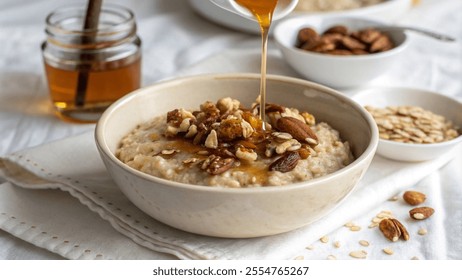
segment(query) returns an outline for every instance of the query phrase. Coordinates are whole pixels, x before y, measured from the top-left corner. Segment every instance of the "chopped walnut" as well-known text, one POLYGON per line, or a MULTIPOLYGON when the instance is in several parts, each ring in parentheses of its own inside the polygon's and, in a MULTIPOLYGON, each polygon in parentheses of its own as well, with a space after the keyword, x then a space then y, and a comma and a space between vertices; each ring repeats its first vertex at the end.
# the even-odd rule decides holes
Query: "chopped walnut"
POLYGON ((204 170, 213 175, 221 174, 231 168, 234 162, 234 158, 228 158, 224 159, 219 156, 214 155, 210 155, 201 165, 201 169, 204 170))
POLYGON ((222 115, 225 114, 233 112, 238 110, 240 106, 240 102, 238 100, 230 98, 230 97, 219 99, 216 106, 220 111, 222 115))
MULTIPOLYGON (((196 166, 212 175, 220 174, 243 162, 251 163, 257 160, 259 156, 284 158, 285 160, 272 165, 272 170, 280 171, 295 167, 298 161, 294 158, 306 158, 312 155, 312 150, 306 147, 305 139, 300 140, 300 135, 311 135, 315 137, 309 127, 315 124, 315 117, 307 112, 300 113, 297 109, 289 108, 275 104, 266 104, 268 124, 264 130, 262 121, 259 117, 259 103, 253 104, 252 109, 243 109, 239 101, 231 98, 222 98, 215 103, 208 101, 200 105, 200 110, 192 112, 182 109, 176 109, 167 113, 167 125, 164 133, 165 137, 182 137, 193 144, 204 148, 196 153, 203 159, 192 158, 182 162, 190 167, 196 166), (294 119, 298 121, 283 122, 284 129, 277 127, 281 120, 287 120, 294 119), (287 158, 288 153, 292 155, 287 158)), ((308 143, 313 146, 318 143, 308 143)))

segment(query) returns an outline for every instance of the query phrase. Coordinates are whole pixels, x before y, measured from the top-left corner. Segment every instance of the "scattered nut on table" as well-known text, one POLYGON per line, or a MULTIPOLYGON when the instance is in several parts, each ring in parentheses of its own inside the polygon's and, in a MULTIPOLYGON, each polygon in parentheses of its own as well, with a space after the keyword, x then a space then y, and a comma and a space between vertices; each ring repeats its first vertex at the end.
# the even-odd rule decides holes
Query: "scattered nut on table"
POLYGON ((406 241, 409 240, 410 237, 408 232, 404 225, 396 219, 392 218, 388 218, 390 219, 384 219, 380 222, 379 227, 379 228, 385 237, 391 241, 394 242, 398 241, 401 238, 406 241))
POLYGON ((408 204, 413 206, 418 205, 426 201, 426 195, 420 192, 414 191, 407 191, 403 194, 403 198, 408 204))
POLYGON ((410 217, 416 220, 423 220, 428 218, 433 215, 435 211, 433 208, 429 207, 417 207, 419 208, 414 208, 409 211, 410 217))

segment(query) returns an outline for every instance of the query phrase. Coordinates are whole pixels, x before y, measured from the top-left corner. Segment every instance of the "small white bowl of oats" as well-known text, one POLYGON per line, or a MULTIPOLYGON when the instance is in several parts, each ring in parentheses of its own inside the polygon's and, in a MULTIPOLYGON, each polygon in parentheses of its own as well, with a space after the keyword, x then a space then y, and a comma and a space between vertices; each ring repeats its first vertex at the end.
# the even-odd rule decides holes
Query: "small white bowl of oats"
POLYGON ((140 209, 157 220, 176 228, 199 234, 219 237, 242 238, 270 235, 290 231, 319 219, 334 209, 354 188, 367 169, 374 155, 378 142, 378 131, 373 119, 363 107, 338 92, 323 86, 294 78, 269 75, 267 81, 266 124, 264 130, 259 115, 260 106, 255 103, 260 88, 260 74, 216 74, 171 80, 138 90, 117 101, 104 112, 97 125, 95 135, 98 149, 109 173, 125 195, 140 209))
POLYGON ((430 160, 452 151, 462 142, 461 130, 462 126, 462 103, 450 97, 434 92, 418 89, 386 87, 388 88, 371 88, 365 89, 354 95, 353 99, 365 107, 373 116, 378 126, 380 139, 377 154, 393 160, 413 162, 430 160))

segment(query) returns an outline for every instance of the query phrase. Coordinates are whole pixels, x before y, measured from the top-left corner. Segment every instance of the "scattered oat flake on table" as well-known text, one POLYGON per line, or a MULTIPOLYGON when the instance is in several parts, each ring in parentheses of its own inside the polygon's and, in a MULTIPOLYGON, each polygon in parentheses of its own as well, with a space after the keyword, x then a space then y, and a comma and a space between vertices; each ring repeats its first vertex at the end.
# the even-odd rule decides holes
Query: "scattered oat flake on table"
POLYGON ((334 243, 334 247, 336 248, 340 248, 341 247, 341 243, 339 241, 335 241, 334 243))
POLYGON ((392 214, 386 212, 382 212, 376 215, 378 216, 375 217, 380 218, 389 218, 393 217, 392 214))
POLYGON ((299 256, 295 257, 294 261, 295 260, 304 260, 304 256, 299 256))
POLYGON ((344 226, 348 228, 349 228, 355 225, 353 222, 347 222, 344 226))
POLYGON ((378 223, 372 223, 367 227, 370 228, 374 228, 378 226, 380 224, 378 223))
POLYGON ((368 241, 364 240, 360 240, 359 243, 361 246, 368 247, 370 244, 368 241))
POLYGON ((389 255, 393 255, 394 251, 390 248, 385 248, 384 247, 383 252, 389 255))
POLYGON ((352 226, 351 228, 350 226, 350 231, 360 231, 361 229, 361 227, 359 226, 352 226))
POLYGON ((352 258, 365 259, 367 256, 367 252, 363 250, 357 250, 359 251, 354 251, 350 252, 349 256, 354 257, 352 258))
POLYGON ((429 232, 424 228, 421 228, 418 230, 418 234, 421 235, 425 235, 429 232))
POLYGON ((323 243, 327 243, 329 241, 329 237, 328 236, 324 236, 320 238, 320 241, 323 243))
POLYGON ((312 245, 310 245, 305 248, 309 250, 314 250, 314 246, 312 245))
POLYGON ((398 196, 394 196, 390 198, 389 201, 396 201, 400 198, 398 196))
POLYGON ((337 258, 333 255, 329 255, 328 257, 327 255, 327 260, 336 260, 337 258))

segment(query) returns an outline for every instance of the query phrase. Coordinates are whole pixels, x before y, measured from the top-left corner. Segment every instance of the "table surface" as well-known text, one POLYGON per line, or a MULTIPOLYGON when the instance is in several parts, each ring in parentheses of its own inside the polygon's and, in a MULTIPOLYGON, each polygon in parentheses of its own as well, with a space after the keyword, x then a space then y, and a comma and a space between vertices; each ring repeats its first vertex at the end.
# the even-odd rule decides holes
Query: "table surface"
MULTIPOLYGON (((2 0, 0 4, 0 156, 93 129, 93 124, 81 125, 62 122, 54 116, 51 109, 41 60, 40 45, 44 38, 44 19, 50 11, 62 5, 62 0, 2 0)), ((137 18, 140 36, 143 41, 143 85, 151 84, 159 80, 171 77, 181 70, 191 66, 227 49, 244 49, 255 50, 259 48, 260 37, 219 26, 205 20, 193 12, 186 1, 107 0, 107 2, 118 3, 133 10, 137 18)), ((412 47, 424 56, 414 56, 412 69, 408 77, 401 79, 392 74, 377 82, 377 85, 417 87, 439 92, 462 100, 462 57, 459 52, 455 58, 453 51, 447 51, 443 44, 419 37, 412 47), (438 56, 427 59, 425 55, 438 52, 438 56)), ((398 23, 442 31, 459 39, 458 45, 461 50, 462 30, 462 6, 452 3, 459 0, 422 0, 399 20, 398 23), (454 11, 454 6, 460 9, 454 11)), ((60 259, 61 257, 12 236, 8 233, 0 230, 0 259, 60 259)), ((275 49, 274 43, 270 41, 270 49, 275 49)))

